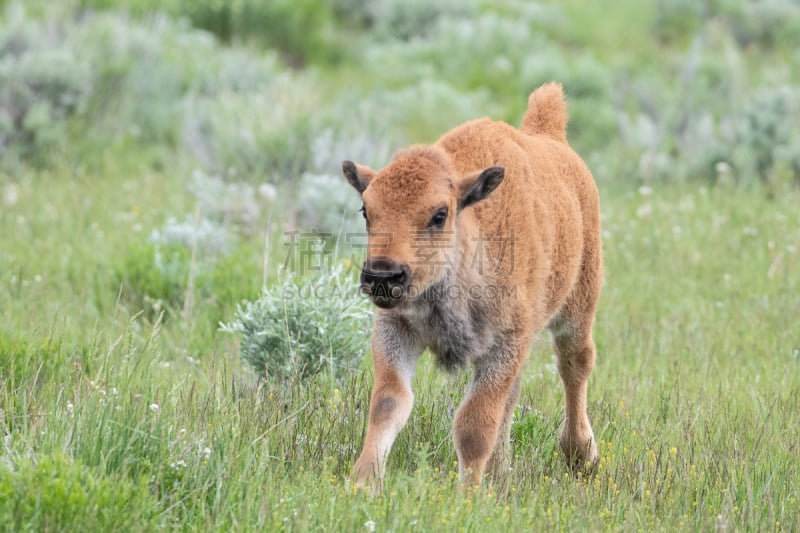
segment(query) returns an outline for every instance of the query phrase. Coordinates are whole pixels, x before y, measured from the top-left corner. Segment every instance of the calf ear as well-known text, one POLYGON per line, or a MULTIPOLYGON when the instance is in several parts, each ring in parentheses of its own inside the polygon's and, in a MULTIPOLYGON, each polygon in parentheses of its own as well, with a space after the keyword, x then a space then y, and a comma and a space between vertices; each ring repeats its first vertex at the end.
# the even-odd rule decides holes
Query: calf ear
POLYGON ((458 209, 460 210, 467 206, 485 199, 493 191, 497 188, 504 178, 504 167, 498 166, 494 166, 472 175, 464 181, 460 189, 460 197, 458 203, 458 209))
POLYGON ((365 166, 357 164, 348 160, 342 163, 343 172, 348 181, 356 190, 361 195, 369 183, 375 176, 375 171, 365 166))

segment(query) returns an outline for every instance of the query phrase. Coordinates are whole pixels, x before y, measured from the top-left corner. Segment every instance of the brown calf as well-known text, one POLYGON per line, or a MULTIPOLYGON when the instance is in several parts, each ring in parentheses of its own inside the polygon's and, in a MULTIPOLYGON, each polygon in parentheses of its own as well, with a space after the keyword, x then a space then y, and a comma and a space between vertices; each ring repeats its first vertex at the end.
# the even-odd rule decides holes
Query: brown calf
POLYGON ((597 462, 597 451, 586 409, 587 381, 596 360, 592 329, 602 275, 602 264, 598 192, 588 168, 566 142, 566 112, 561 85, 552 83, 533 91, 520 129, 484 118, 472 121, 451 130, 431 146, 415 146, 399 151, 389 165, 378 172, 346 160, 343 165, 344 175, 361 196, 368 234, 368 248, 361 275, 361 287, 378 307, 372 342, 375 376, 365 445, 353 471, 358 485, 381 483, 390 447, 410 416, 413 400, 411 385, 417 359, 429 347, 443 367, 451 370, 469 363, 474 367, 473 381, 455 415, 453 429, 462 483, 479 484, 486 468, 500 470, 508 466, 510 426, 519 395, 521 370, 534 334, 547 327, 551 333, 565 390, 566 416, 559 442, 571 465, 584 468, 597 462))

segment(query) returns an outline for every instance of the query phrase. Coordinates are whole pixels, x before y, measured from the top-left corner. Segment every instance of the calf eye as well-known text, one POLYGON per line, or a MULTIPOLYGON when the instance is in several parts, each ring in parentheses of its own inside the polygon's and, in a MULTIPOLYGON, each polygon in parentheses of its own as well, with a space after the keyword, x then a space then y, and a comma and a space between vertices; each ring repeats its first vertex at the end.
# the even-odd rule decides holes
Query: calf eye
POLYGON ((366 221, 367 217, 365 207, 362 203, 362 205, 360 209, 359 210, 362 214, 363 217, 366 221))
POLYGON ((447 209, 441 209, 433 216, 430 222, 429 226, 435 228, 441 229, 444 225, 447 217, 447 209))

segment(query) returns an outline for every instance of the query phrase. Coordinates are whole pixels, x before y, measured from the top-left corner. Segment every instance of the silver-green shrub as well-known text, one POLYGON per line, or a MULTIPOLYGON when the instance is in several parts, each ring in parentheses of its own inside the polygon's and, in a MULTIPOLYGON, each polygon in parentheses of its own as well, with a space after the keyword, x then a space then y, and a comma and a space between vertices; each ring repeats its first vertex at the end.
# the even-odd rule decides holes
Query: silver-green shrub
POLYGON ((31 5, 12 0, 0 21, 0 151, 5 159, 39 158, 73 143, 68 134, 70 126, 82 132, 81 143, 105 143, 132 138, 143 144, 173 145, 197 157, 206 172, 228 178, 233 174, 252 180, 299 177, 307 168, 314 125, 309 118, 320 110, 314 79, 291 72, 279 64, 276 53, 224 48, 207 32, 190 27, 186 20, 177 20, 156 12, 146 18, 134 18, 122 12, 81 12, 68 2, 34 15, 31 5))
POLYGON ((378 0, 369 3, 365 7, 373 26, 373 31, 382 36, 405 40, 426 36, 441 18, 463 17, 474 16, 478 9, 478 2, 471 0, 445 0, 437 2, 432 2, 428 0, 378 0))
POLYGON ((728 135, 721 151, 731 165, 738 181, 745 181, 749 178, 755 177, 763 183, 788 182, 800 183, 800 131, 797 126, 800 119, 800 87, 793 85, 781 85, 776 87, 764 88, 753 95, 740 111, 727 120, 723 129, 728 135))
POLYGON ((240 355, 261 378, 278 381, 298 376, 304 378, 320 373, 328 373, 333 376, 340 376, 346 371, 358 365, 365 353, 370 316, 368 302, 359 294, 355 281, 341 264, 306 278, 289 273, 282 283, 263 289, 261 297, 254 301, 246 302, 238 307, 233 322, 221 325, 222 331, 241 334, 240 355))
POLYGON ((16 158, 34 156, 51 149, 66 135, 65 122, 68 117, 84 108, 91 93, 93 74, 88 61, 79 53, 63 45, 63 38, 60 32, 50 30, 45 22, 30 19, 19 5, 12 5, 7 10, 5 19, 0 19, 0 152, 6 157, 16 158))
POLYGON ((794 0, 766 0, 752 1, 718 0, 720 4, 716 15, 724 20, 730 29, 731 33, 741 47, 755 46, 760 47, 771 47, 779 43, 796 43, 800 37, 800 4, 794 0))
POLYGON ((238 178, 275 183, 296 180, 309 168, 315 116, 320 106, 313 85, 294 75, 283 73, 266 80, 261 87, 246 91, 221 91, 211 96, 194 95, 187 99, 185 120, 182 133, 183 143, 209 172, 229 178, 238 178))

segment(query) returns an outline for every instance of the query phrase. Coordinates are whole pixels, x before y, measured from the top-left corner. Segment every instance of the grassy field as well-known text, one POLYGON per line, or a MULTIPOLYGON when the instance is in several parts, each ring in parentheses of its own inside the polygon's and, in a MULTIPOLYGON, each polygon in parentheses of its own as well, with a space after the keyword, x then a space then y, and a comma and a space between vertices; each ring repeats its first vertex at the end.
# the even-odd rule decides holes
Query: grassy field
MULTIPOLYGON (((591 101, 577 94, 576 137, 598 179, 602 202, 606 276, 595 332, 599 359, 589 387, 589 410, 602 457, 593 478, 572 477, 558 453, 557 436, 563 417, 563 393, 548 339, 543 334, 533 345, 512 430, 515 460, 509 475, 468 494, 458 491, 456 457, 449 425, 470 375, 447 376, 424 356, 415 381, 416 406, 390 457, 384 494, 375 498, 356 492, 346 479, 362 444, 372 378, 369 359, 339 379, 327 374, 277 383, 260 381, 239 356, 239 336, 219 331, 219 323, 231 320, 240 300, 257 298, 262 282, 277 283, 288 229, 310 227, 302 208, 303 181, 277 183, 277 193, 253 180, 219 218, 236 232, 225 251, 203 257, 198 247, 172 248, 152 236, 167 229, 169 218, 186 216, 197 226, 210 208, 191 183, 199 156, 181 144, 181 130, 167 130, 152 143, 127 134, 102 136, 129 108, 120 103, 99 121, 97 103, 64 123, 64 140, 43 149, 49 156, 8 158, 14 145, 4 144, 6 163, 0 180, 0 531, 285 530, 289 531, 706 530, 800 531, 800 190, 777 154, 763 177, 683 175, 674 179, 632 171, 636 143, 595 145, 604 133, 585 134, 591 101), (261 195, 280 195, 257 209, 240 205, 261 195)), ((417 101, 418 122, 395 118, 386 131, 391 144, 449 128, 481 102, 480 91, 453 103, 447 90, 430 101, 417 101), (443 115, 434 121, 424 110, 441 105, 443 115)), ((307 98, 324 105, 327 93, 342 93, 348 74, 369 66, 348 58, 343 65, 308 66, 308 72, 282 71, 287 108, 307 98)), ((592 32, 591 13, 579 14, 579 2, 567 2, 560 15, 575 36, 563 49, 599 46, 599 63, 640 64, 628 50, 615 54, 613 31, 592 32)), ((790 58, 787 46, 764 51, 757 47, 744 55, 746 77, 757 72, 764 57, 790 58)), ((289 130, 322 128, 293 108, 286 112, 289 130)), ((523 104, 498 91, 490 93, 502 116, 523 104)), ((397 74, 362 81, 369 91, 402 83, 397 74)), ((645 45, 673 59, 684 44, 679 40, 645 45)), ((338 185, 357 219, 358 201, 342 177, 338 185)), ((362 150, 362 137, 349 137, 344 124, 343 149, 362 150)), ((378 142, 366 145, 377 160, 388 149, 378 142)), ((376 95, 377 106, 399 101, 389 92, 376 95)), ((664 153, 680 153, 687 148, 676 139, 664 153)), ((217 61, 217 53, 200 39, 205 54, 217 61)), ((218 189, 210 189, 211 202, 224 203, 218 189)), ((646 39, 648 32, 637 30, 626 39, 646 39)), ((625 28, 617 13, 610 28, 625 28)))
POLYGON ((371 378, 366 369, 337 384, 326 380, 258 388, 238 360, 234 338, 220 334, 198 335, 209 312, 197 308, 191 317, 153 324, 118 302, 107 270, 131 228, 129 205, 146 205, 157 211, 165 192, 154 175, 120 197, 124 182, 88 191, 76 184, 55 188, 45 175, 22 181, 17 205, 3 210, 2 371, 1 420, 4 432, 1 521, 9 529, 137 528, 263 528, 357 530, 376 524, 376 530, 481 529, 493 526, 574 529, 730 528, 792 530, 800 525, 798 446, 800 343, 796 323, 800 300, 800 234, 797 192, 768 200, 761 190, 690 185, 632 191, 611 186, 603 190, 607 277, 596 329, 600 360, 591 381, 589 409, 600 441, 601 463, 595 478, 573 479, 558 456, 556 437, 562 414, 562 391, 546 338, 534 344, 512 433, 516 458, 510 477, 469 497, 458 493, 449 415, 460 399, 466 379, 442 376, 426 358, 416 381, 418 404, 390 459, 386 493, 377 500, 353 493, 344 480, 361 444, 371 378))

